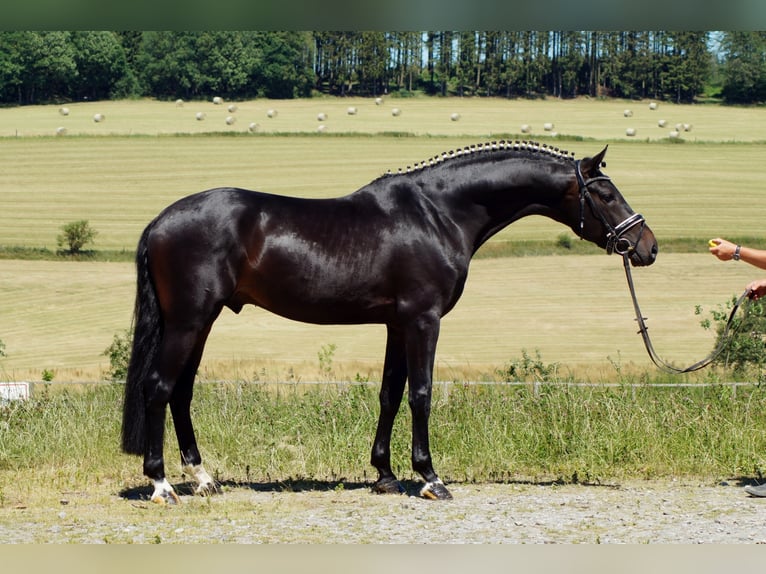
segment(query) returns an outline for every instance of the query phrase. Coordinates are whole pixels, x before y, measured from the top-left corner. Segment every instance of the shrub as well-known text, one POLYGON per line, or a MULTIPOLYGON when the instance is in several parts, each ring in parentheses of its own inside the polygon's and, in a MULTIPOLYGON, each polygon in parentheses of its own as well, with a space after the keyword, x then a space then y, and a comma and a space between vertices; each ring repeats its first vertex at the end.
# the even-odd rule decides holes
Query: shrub
POLYGON ((564 233, 559 234, 556 241, 556 245, 561 248, 569 250, 573 249, 572 248, 572 239, 569 234, 564 232, 564 233))
POLYGON ((86 245, 93 242, 98 232, 92 228, 87 220, 80 220, 68 223, 61 227, 62 233, 57 236, 57 243, 60 250, 70 254, 79 254, 86 245))
POLYGON ((522 357, 519 359, 515 359, 506 364, 504 368, 495 370, 497 374, 503 381, 510 382, 557 382, 561 380, 559 373, 559 363, 554 363, 546 364, 543 361, 539 350, 536 350, 534 358, 530 356, 526 349, 522 349, 522 357))
POLYGON ((110 368, 108 374, 109 379, 113 381, 125 381, 126 379, 132 344, 132 332, 126 329, 122 333, 118 333, 114 335, 112 343, 104 350, 103 355, 108 357, 110 362, 110 368))
MULTIPOLYGON (((766 308, 762 301, 746 301, 740 309, 734 319, 728 337, 728 341, 720 354, 714 362, 727 368, 732 368, 735 375, 744 376, 755 370, 759 381, 763 380, 766 363, 766 308)), ((714 326, 717 337, 716 345, 722 344, 722 340, 729 315, 736 302, 735 296, 724 306, 710 312, 713 320, 707 319, 701 320, 701 327, 708 329, 714 326)), ((701 314, 701 308, 697 307, 696 313, 701 314)))

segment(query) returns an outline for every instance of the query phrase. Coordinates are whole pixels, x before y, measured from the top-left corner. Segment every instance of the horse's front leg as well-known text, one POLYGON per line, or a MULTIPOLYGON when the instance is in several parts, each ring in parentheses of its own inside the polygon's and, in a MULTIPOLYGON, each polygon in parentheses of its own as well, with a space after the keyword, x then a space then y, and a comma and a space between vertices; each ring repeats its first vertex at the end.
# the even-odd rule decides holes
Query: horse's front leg
POLYGON ((392 471, 390 457, 390 444, 393 425, 401 403, 407 376, 407 372, 405 348, 401 334, 389 327, 387 341, 381 388, 379 395, 380 411, 376 434, 372 450, 371 463, 378 471, 379 476, 372 488, 374 492, 386 494, 402 494, 405 490, 392 471))
POLYGON ((429 443, 429 422, 431 402, 434 360, 440 325, 439 317, 432 314, 421 316, 407 331, 406 342, 409 385, 409 404, 412 414, 412 468, 421 475, 426 483, 419 493, 425 498, 445 500, 453 497, 437 475, 433 467, 429 443))

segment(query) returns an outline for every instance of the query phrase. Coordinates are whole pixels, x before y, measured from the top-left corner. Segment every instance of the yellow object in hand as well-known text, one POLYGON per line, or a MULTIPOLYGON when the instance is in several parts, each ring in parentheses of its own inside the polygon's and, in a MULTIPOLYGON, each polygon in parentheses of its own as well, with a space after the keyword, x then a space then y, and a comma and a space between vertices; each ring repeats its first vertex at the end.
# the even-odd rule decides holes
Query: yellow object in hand
POLYGON ((717 245, 717 244, 714 240, 710 239, 708 243, 709 247, 716 247, 717 245))

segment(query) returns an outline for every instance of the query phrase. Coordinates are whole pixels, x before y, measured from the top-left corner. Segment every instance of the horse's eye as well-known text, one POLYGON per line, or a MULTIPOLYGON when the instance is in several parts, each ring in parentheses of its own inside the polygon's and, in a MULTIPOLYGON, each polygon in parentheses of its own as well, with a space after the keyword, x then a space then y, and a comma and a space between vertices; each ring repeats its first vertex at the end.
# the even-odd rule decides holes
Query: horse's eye
POLYGON ((605 191, 601 192, 598 193, 600 197, 604 203, 608 204, 614 201, 615 199, 615 195, 613 192, 609 191, 605 191))

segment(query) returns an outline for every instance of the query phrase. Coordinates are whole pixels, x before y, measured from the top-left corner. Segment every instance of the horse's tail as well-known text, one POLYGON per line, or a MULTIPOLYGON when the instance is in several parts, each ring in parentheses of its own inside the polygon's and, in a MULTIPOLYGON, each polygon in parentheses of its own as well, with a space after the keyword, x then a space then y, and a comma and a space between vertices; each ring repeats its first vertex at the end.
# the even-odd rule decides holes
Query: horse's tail
POLYGON ((156 290, 150 274, 148 258, 148 238, 152 225, 150 224, 144 231, 139 241, 136 254, 137 288, 134 311, 132 350, 128 368, 124 396, 122 427, 122 450, 129 454, 144 454, 146 438, 146 421, 145 384, 154 366, 162 334, 162 322, 156 290))

